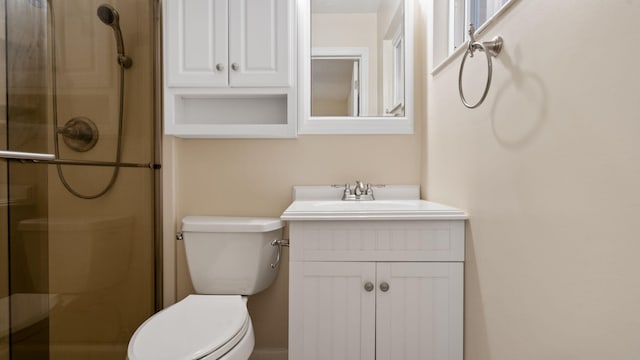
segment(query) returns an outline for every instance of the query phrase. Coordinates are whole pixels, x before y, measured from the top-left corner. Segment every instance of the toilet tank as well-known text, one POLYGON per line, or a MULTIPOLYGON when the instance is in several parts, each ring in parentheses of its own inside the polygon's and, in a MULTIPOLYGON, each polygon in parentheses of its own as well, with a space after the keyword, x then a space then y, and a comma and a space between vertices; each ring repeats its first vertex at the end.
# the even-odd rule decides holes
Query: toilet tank
POLYGON ((182 221, 182 232, 189 271, 195 291, 200 294, 226 294, 251 295, 260 292, 272 284, 277 274, 279 266, 272 267, 278 256, 279 247, 271 244, 276 240, 281 240, 283 223, 279 218, 199 216, 187 216, 182 221))

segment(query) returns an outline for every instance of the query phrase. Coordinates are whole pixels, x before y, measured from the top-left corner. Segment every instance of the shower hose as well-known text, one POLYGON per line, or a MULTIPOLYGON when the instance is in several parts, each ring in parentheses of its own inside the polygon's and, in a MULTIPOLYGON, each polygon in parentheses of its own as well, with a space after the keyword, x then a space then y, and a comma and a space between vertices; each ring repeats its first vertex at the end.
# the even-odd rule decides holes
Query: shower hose
MULTIPOLYGON (((116 181, 120 170, 122 143, 122 135, 124 111, 124 65, 119 63, 120 72, 119 81, 119 101, 118 124, 116 152, 115 165, 114 165, 111 177, 107 185, 101 190, 92 194, 84 194, 79 192, 72 187, 66 179, 61 164, 56 164, 57 172, 61 182, 69 193, 77 197, 83 199, 95 199, 104 195, 112 188, 116 181)), ((53 6, 49 0, 50 25, 52 30, 51 40, 52 88, 52 101, 54 149, 55 158, 59 159, 58 123, 57 94, 56 36, 55 31, 55 19, 53 6)))

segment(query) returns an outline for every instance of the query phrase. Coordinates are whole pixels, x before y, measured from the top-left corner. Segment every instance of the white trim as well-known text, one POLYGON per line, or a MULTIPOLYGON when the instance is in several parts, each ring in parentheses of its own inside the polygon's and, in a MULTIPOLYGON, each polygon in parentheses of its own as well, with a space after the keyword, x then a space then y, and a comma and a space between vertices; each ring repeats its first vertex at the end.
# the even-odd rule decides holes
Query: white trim
POLYGON ((414 91, 413 84, 413 40, 413 0, 403 0, 404 12, 405 52, 405 117, 399 117, 315 117, 310 117, 310 57, 310 31, 310 0, 302 0, 297 2, 298 6, 299 71, 298 75, 299 87, 299 119, 298 134, 414 134, 414 128, 413 95, 414 91))
POLYGON ((456 27, 460 21, 465 22, 465 16, 464 12, 457 12, 455 7, 465 6, 465 0, 449 0, 449 11, 448 15, 449 19, 448 24, 448 53, 450 54, 454 52, 456 48, 458 41, 458 37, 461 35, 460 44, 464 43, 464 29, 462 29, 462 33, 460 33, 460 29, 456 27))
POLYGON ((162 136, 162 166, 161 170, 162 182, 162 200, 162 247, 163 257, 162 262, 163 280, 163 301, 162 305, 164 309, 177 301, 176 256, 176 240, 175 235, 178 229, 176 209, 176 178, 177 172, 175 168, 177 164, 176 158, 175 139, 173 136, 162 136))
POLYGON ((365 47, 315 47, 311 49, 311 58, 340 59, 349 59, 358 60, 360 63, 359 80, 360 84, 359 89, 360 96, 359 113, 365 115, 368 111, 368 105, 369 91, 368 86, 369 70, 369 49, 365 47), (362 69, 367 69, 367 71, 363 71, 362 69))
POLYGON ((406 78, 404 64, 404 51, 406 47, 405 36, 400 26, 396 31, 391 42, 393 51, 392 80, 391 106, 385 109, 384 108, 385 114, 390 114, 392 115, 399 110, 404 111, 404 100, 405 96, 404 79, 406 78), (398 86, 399 83, 402 86, 398 86))
POLYGON ((345 57, 360 57, 364 56, 368 61, 369 49, 365 47, 314 47, 311 49, 312 57, 334 57, 338 58, 345 57))

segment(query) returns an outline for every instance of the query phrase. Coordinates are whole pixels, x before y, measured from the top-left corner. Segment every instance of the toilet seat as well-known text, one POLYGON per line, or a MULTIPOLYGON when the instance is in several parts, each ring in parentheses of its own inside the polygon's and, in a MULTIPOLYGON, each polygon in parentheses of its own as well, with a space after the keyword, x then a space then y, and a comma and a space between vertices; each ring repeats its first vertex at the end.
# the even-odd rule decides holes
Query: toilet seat
POLYGON ((232 349, 243 339, 251 325, 246 305, 245 299, 239 295, 189 295, 188 297, 151 317, 140 326, 131 338, 128 349, 128 360, 175 360, 216 359, 221 357, 232 349))

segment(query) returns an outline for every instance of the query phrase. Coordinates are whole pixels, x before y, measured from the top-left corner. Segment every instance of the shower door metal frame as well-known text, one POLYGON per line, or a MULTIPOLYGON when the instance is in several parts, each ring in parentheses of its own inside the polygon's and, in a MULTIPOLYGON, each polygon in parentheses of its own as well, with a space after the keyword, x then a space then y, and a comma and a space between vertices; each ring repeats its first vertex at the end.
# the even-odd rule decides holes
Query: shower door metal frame
POLYGON ((154 167, 154 232, 153 236, 154 240, 154 293, 154 308, 156 312, 162 310, 164 306, 164 262, 163 211, 163 201, 162 197, 163 189, 161 165, 162 163, 162 144, 163 130, 162 126, 163 108, 163 99, 162 85, 163 81, 162 70, 162 18, 161 14, 162 4, 161 0, 152 0, 153 22, 153 93, 153 116, 154 146, 153 151, 154 163, 158 167, 154 167))

